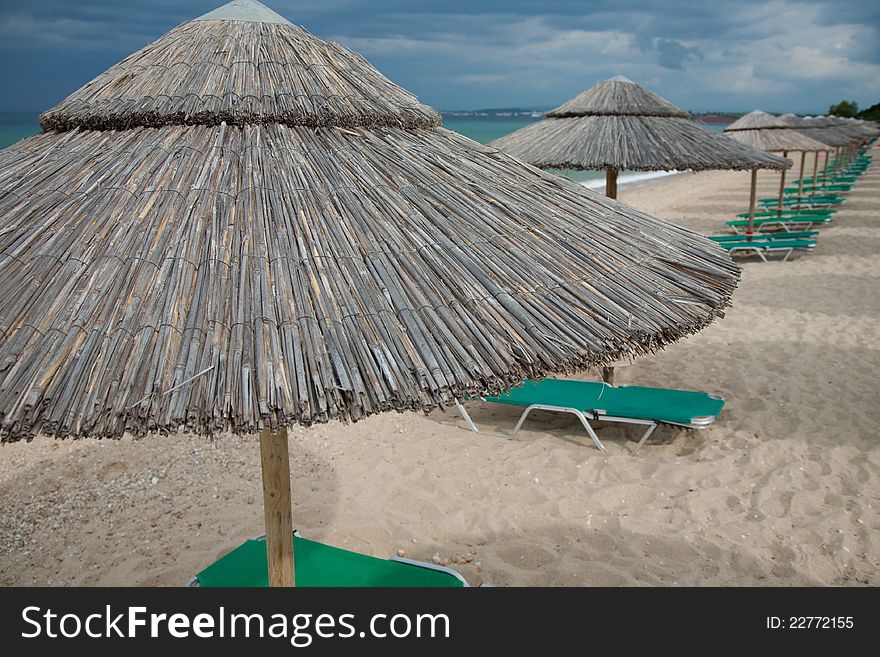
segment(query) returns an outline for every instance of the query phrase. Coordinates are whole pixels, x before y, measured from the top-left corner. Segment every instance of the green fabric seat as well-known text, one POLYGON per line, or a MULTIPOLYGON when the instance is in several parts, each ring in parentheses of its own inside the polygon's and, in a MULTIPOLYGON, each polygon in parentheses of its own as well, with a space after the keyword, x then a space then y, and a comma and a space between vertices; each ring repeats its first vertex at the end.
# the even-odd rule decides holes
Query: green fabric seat
MULTIPOLYGON (((754 227, 759 230, 770 228, 787 230, 791 227, 802 228, 809 228, 815 224, 826 224, 830 222, 832 218, 826 216, 809 215, 801 217, 790 217, 774 218, 754 219, 754 227)), ((732 220, 725 222, 726 226, 732 228, 736 231, 739 228, 748 227, 749 222, 746 218, 741 220, 732 220)))
POLYGON ((734 254, 750 254, 759 256, 762 260, 767 261, 767 254, 784 254, 783 261, 787 261, 794 252, 813 249, 817 244, 815 240, 807 239, 794 239, 748 240, 744 238, 738 241, 718 242, 718 245, 734 254))
MULTIPOLYGON (((499 396, 485 397, 485 401, 526 407, 513 432, 505 437, 514 438, 531 410, 544 410, 576 414, 596 445, 601 451, 605 449, 589 422, 595 420, 648 425, 633 454, 637 453, 659 423, 669 424, 698 429, 711 425, 724 405, 724 398, 702 392, 633 386, 615 387, 603 382, 556 379, 546 379, 539 381, 527 381, 521 386, 499 396)), ((458 404, 459 411, 474 431, 478 431, 464 407, 458 404)))
POLYGON ((796 197, 800 194, 807 197, 817 193, 822 194, 830 192, 847 192, 853 190, 853 184, 841 183, 831 183, 826 185, 820 184, 814 185, 805 183, 802 190, 799 186, 787 187, 783 189, 786 196, 792 196, 796 197))
MULTIPOLYGON (((810 217, 814 216, 823 217, 829 217, 835 213, 837 209, 812 209, 807 208, 803 209, 785 209, 780 213, 776 210, 761 210, 754 213, 756 219, 764 218, 785 217, 810 217)), ((744 212, 736 215, 739 218, 748 218, 750 213, 744 212)))
MULTIPOLYGON (((756 242, 773 242, 788 239, 811 239, 819 236, 819 231, 811 231, 794 231, 774 233, 762 233, 752 235, 751 241, 756 242)), ((734 235, 729 235, 709 236, 708 239, 718 242, 742 242, 749 241, 746 235, 736 234, 734 235)))
MULTIPOLYGON (((294 535, 295 573, 296 587, 461 587, 467 585, 462 576, 450 569, 408 560, 385 560, 326 545, 294 535)), ((197 574, 191 584, 203 587, 268 587, 267 553, 265 540, 258 538, 248 540, 197 574)))
MULTIPOLYGON (((802 197, 783 197, 782 206, 795 205, 813 205, 817 206, 832 205, 839 205, 845 203, 846 199, 836 196, 806 196, 802 197)), ((761 206, 778 206, 778 198, 765 198, 758 201, 761 206)))

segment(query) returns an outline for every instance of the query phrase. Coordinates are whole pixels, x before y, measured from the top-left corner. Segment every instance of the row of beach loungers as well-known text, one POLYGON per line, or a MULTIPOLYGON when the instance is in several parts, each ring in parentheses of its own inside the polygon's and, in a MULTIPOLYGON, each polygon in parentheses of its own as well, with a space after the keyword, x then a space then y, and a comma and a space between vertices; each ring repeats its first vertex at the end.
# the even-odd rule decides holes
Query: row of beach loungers
POLYGON ((819 228, 829 224, 837 210, 847 202, 844 195, 852 189, 859 177, 871 163, 871 156, 863 152, 836 173, 821 174, 814 178, 805 178, 801 187, 796 179, 793 186, 785 188, 781 207, 777 197, 758 200, 760 208, 755 213, 753 234, 748 234, 749 213, 740 213, 736 219, 725 222, 725 226, 733 233, 708 237, 734 255, 754 255, 765 261, 772 255, 782 256, 782 260, 786 261, 796 252, 809 251, 816 247, 820 233, 819 228))

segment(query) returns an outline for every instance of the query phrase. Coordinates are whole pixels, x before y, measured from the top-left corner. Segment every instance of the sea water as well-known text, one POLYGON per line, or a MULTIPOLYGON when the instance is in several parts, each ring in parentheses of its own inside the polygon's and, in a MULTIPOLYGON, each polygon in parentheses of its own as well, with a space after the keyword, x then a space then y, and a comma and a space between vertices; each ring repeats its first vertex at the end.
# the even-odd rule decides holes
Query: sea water
POLYGON ((16 142, 25 137, 38 133, 40 129, 38 122, 38 114, 25 112, 0 112, 0 148, 4 148, 16 142))
MULTIPOLYGON (((524 115, 509 117, 488 115, 490 116, 444 116, 443 123, 445 128, 458 132, 476 141, 484 144, 540 120, 541 116, 524 115)), ((19 112, 0 112, 0 148, 4 148, 23 138, 40 132, 37 113, 19 112)), ((604 188, 605 176, 604 171, 586 171, 552 170, 578 182, 589 188, 604 188)), ((619 175, 618 184, 623 185, 670 175, 677 172, 624 172, 619 175)), ((722 131, 724 124, 706 124, 711 130, 722 131)))

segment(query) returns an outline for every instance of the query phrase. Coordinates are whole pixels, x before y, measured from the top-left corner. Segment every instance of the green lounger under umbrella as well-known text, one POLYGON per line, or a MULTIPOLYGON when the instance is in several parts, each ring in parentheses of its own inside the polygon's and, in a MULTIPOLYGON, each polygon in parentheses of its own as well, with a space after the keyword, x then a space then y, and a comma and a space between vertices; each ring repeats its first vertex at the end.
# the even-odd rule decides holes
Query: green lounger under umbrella
MULTIPOLYGON (((674 425, 697 429, 711 425, 724 405, 724 399, 718 395, 700 392, 633 386, 612 386, 603 382, 560 379, 546 379, 539 381, 527 381, 521 386, 499 396, 483 398, 487 401, 526 407, 513 431, 504 438, 511 439, 517 435, 529 413, 534 410, 542 410, 569 413, 577 416, 599 450, 606 451, 588 420, 641 424, 648 427, 632 453, 636 454, 659 423, 674 425)), ((479 432, 465 408, 459 403, 458 409, 472 430, 479 432)))
POLYGON ((774 254, 779 254, 783 255, 782 261, 787 261, 795 251, 803 251, 810 250, 816 247, 816 241, 811 239, 793 239, 759 240, 742 238, 738 241, 726 241, 717 243, 732 255, 746 255, 750 254, 759 256, 763 261, 767 262, 767 255, 774 254))
POLYGON ((799 186, 791 187, 785 187, 784 192, 787 196, 802 197, 809 197, 817 194, 834 193, 838 193, 851 191, 853 187, 853 183, 831 183, 826 185, 817 183, 816 185, 809 184, 805 184, 802 190, 799 186))
MULTIPOLYGON (((819 236, 819 231, 809 230, 804 231, 798 231, 755 234, 751 236, 751 241, 762 242, 776 242, 780 240, 784 240, 813 239, 819 236)), ((740 234, 729 235, 709 236, 708 238, 717 242, 742 242, 747 241, 747 237, 740 234)))
MULTIPOLYGON (((847 200, 838 196, 825 195, 819 196, 805 196, 799 197, 791 196, 782 198, 782 206, 829 206, 844 204, 847 200)), ((779 199, 769 198, 758 200, 759 204, 763 206, 777 206, 779 203, 779 199)))
MULTIPOLYGON (((460 574, 450 568, 401 558, 381 559, 330 546, 303 538, 294 533, 293 542, 296 556, 295 575, 297 587, 467 587, 467 582, 460 574)), ((268 587, 267 551, 264 536, 247 541, 200 572, 190 582, 190 586, 211 587, 268 587)))
MULTIPOLYGON (((763 231, 768 229, 789 231, 793 228, 803 230, 810 229, 814 224, 818 225, 830 223, 831 218, 826 216, 815 216, 810 215, 801 217, 789 217, 758 219, 754 220, 754 228, 758 231, 763 231)), ((749 220, 744 219, 742 220, 733 220, 725 222, 725 226, 731 228, 736 232, 741 228, 748 227, 749 220)))
MULTIPOLYGON (((822 216, 829 217, 838 210, 832 208, 819 210, 815 209, 803 208, 805 209, 793 209, 785 210, 781 213, 775 210, 766 210, 753 213, 756 219, 768 218, 791 217, 822 216)), ((739 218, 748 218, 750 213, 744 212, 736 215, 739 218)))

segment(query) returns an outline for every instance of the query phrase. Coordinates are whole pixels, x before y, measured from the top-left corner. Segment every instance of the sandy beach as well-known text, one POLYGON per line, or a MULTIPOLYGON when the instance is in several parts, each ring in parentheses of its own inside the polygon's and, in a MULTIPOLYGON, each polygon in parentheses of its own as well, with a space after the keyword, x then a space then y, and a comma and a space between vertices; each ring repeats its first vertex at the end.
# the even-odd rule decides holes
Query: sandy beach
MULTIPOLYGON (((742 259, 744 274, 727 316, 697 335, 617 370, 617 382, 719 392, 729 401, 715 425, 699 433, 662 426, 635 459, 628 453, 639 430, 604 424, 599 432, 609 452, 600 454, 574 419, 538 413, 513 442, 470 433, 455 411, 385 416, 346 426, 337 423, 290 431, 295 526, 307 537, 381 557, 404 551, 407 557, 453 564, 468 580, 506 586, 689 585, 880 585, 880 448, 877 441, 880 411, 876 372, 880 371, 880 150, 874 149, 875 162, 821 235, 817 250, 785 263, 742 259)), ((180 435, 116 441, 55 441, 47 438, 0 447, 0 492, 6 505, 0 519, 0 585, 178 585, 247 538, 263 531, 258 442, 224 435, 213 441, 180 435)), ((667 178, 621 192, 621 201, 703 234, 720 233, 723 223, 748 206, 748 172, 711 172, 667 178)), ((487 432, 509 431, 517 417, 516 408, 472 402, 472 417, 487 432)), ((779 174, 759 173, 759 197, 776 194, 779 174)))

